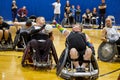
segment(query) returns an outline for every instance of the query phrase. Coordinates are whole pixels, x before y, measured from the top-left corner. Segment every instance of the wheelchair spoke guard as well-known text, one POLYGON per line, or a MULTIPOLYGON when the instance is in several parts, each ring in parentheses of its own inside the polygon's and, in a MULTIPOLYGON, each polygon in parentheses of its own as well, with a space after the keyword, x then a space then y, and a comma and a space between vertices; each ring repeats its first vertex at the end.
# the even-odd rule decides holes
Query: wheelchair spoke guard
POLYGON ((115 46, 115 44, 102 42, 99 47, 98 50, 98 55, 101 61, 105 61, 106 62, 112 60, 116 53, 115 49, 116 51, 115 46))

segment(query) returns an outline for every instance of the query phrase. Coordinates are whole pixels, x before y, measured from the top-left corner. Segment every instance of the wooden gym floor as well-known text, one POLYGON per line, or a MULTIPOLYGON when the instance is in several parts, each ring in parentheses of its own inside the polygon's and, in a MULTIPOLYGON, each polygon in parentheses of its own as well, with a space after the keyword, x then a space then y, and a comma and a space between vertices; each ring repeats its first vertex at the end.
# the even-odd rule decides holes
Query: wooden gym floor
MULTIPOLYGON (((22 67, 21 65, 21 61, 23 53, 24 52, 8 51, 1 51, 0 54, 0 80, 63 80, 60 77, 56 76, 56 72, 55 70, 57 69, 47 70, 35 70, 31 67, 22 67)), ((97 60, 98 62, 99 67, 100 71, 99 77, 98 80, 117 80, 117 79, 120 74, 120 62, 103 62, 99 60, 97 60)), ((64 44, 65 42, 65 37, 55 28, 54 30, 53 28, 54 36, 54 43, 57 51, 58 57, 59 57, 61 53, 65 46, 64 44)), ((84 29, 84 33, 85 31, 90 37, 95 47, 96 53, 96 59, 97 57, 97 52, 98 46, 99 46, 101 42, 100 38, 101 34, 101 30, 93 29, 84 29)), ((11 27, 11 29, 10 29, 12 33, 14 39, 15 33, 15 27, 11 27)), ((70 30, 72 29, 68 28, 66 28, 70 30)))

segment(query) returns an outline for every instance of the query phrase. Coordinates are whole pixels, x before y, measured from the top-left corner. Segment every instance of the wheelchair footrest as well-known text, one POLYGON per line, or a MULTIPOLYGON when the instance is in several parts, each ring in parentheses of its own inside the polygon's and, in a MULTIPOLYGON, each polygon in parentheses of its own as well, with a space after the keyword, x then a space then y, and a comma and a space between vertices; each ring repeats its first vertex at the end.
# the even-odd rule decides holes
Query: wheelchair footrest
POLYGON ((68 75, 74 77, 81 77, 86 76, 84 77, 90 76, 94 76, 98 74, 100 72, 98 70, 94 70, 90 72, 70 72, 67 70, 62 70, 61 74, 68 75))

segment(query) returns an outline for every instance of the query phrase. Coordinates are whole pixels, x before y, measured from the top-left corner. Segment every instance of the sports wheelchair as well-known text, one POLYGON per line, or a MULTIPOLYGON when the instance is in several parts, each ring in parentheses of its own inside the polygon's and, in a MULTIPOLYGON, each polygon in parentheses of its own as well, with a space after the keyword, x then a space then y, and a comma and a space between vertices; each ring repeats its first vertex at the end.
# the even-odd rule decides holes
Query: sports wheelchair
POLYGON ((16 35, 14 39, 13 45, 13 49, 15 50, 19 50, 17 51, 21 50, 20 51, 25 49, 26 45, 25 40, 23 36, 21 36, 21 29, 19 29, 16 33, 16 35))
POLYGON ((116 45, 115 43, 103 42, 99 45, 98 50, 98 59, 102 60, 100 61, 108 62, 114 59, 118 59, 120 56, 120 50, 119 52, 120 48, 120 45, 116 45))
MULTIPOLYGON (((5 42, 4 33, 3 36, 1 42, 0 46, 1 45, 0 47, 0 51, 13 50, 13 45, 12 36, 10 32, 9 34, 9 38, 8 36, 7 44, 5 44, 5 42)), ((4 30, 2 31, 4 32, 4 30)))
POLYGON ((30 46, 28 42, 28 44, 25 49, 24 52, 22 59, 21 64, 23 67, 29 65, 33 65, 36 69, 37 67, 44 68, 52 69, 53 65, 53 61, 52 57, 53 57, 57 65, 58 59, 57 55, 56 50, 53 43, 50 39, 48 39, 44 42, 39 42, 43 45, 40 49, 40 46, 39 49, 40 53, 36 55, 34 54, 36 54, 36 50, 34 49, 32 49, 34 48, 30 46), (46 54, 44 53, 46 53, 45 48, 43 51, 43 46, 47 46, 48 45, 50 46, 46 48, 48 49, 49 47, 49 51, 48 54, 46 54), (43 58, 43 55, 45 54, 45 56, 44 60, 43 58), (38 57, 37 56, 39 56, 39 60, 38 57))
MULTIPOLYGON (((56 74, 62 78, 66 80, 81 80, 79 79, 84 80, 84 79, 87 80, 96 80, 98 78, 99 72, 99 68, 96 60, 93 54, 90 61, 84 61, 88 63, 88 65, 85 72, 76 72, 72 62, 70 60, 68 56, 69 56, 68 51, 68 47, 66 47, 62 53, 62 55, 60 57, 57 65, 56 74)), ((81 64, 83 61, 80 61, 81 64)))

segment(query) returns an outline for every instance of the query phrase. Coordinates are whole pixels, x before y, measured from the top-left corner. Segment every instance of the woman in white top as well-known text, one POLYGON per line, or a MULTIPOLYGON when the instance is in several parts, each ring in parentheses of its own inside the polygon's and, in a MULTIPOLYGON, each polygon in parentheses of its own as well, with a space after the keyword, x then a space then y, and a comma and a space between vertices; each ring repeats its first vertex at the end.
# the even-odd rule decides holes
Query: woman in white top
POLYGON ((61 6, 60 0, 56 0, 56 2, 52 3, 52 4, 54 8, 54 18, 52 19, 56 20, 58 17, 58 21, 60 24, 60 20, 61 8, 60 10, 61 6))

